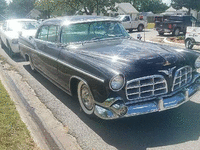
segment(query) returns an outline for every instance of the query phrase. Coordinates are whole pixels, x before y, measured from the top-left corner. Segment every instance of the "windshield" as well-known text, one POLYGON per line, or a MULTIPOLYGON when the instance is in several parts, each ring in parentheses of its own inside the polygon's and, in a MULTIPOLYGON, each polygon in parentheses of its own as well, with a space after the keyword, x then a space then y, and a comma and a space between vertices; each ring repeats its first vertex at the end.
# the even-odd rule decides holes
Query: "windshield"
POLYGON ((8 29, 11 31, 16 31, 25 30, 29 30, 36 29, 38 25, 37 21, 10 21, 8 24, 8 29))
POLYGON ((117 18, 120 20, 122 20, 125 16, 118 15, 117 18))
POLYGON ((103 21, 101 22, 83 23, 77 24, 73 24, 66 26, 63 27, 61 35, 61 43, 63 43, 78 42, 94 40, 101 39, 113 38, 120 37, 129 37, 129 35, 124 28, 121 23, 117 22, 107 22, 103 21))

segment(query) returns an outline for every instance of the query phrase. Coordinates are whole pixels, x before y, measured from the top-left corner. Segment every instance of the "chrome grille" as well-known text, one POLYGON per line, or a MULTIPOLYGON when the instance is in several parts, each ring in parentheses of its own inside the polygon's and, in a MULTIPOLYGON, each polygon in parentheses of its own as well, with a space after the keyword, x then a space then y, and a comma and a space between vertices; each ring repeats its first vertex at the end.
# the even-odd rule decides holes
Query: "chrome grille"
POLYGON ((149 98, 155 96, 164 94, 168 92, 167 87, 167 83, 163 76, 159 75, 154 75, 150 76, 139 78, 132 80, 128 81, 126 87, 126 96, 128 100, 136 100, 145 98, 149 98))
POLYGON ((186 67, 183 67, 177 70, 175 74, 173 84, 172 91, 174 91, 178 89, 179 89, 179 88, 184 86, 192 80, 192 67, 188 66, 184 66, 186 67))

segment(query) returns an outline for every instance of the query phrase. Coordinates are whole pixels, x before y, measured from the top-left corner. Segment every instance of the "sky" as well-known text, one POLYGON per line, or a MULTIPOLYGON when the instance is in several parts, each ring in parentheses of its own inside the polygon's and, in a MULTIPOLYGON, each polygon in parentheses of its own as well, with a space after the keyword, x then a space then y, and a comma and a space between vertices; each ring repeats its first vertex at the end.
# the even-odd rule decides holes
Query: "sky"
POLYGON ((162 0, 164 4, 165 3, 168 5, 170 5, 171 1, 172 0, 162 0))
MULTIPOLYGON (((162 0, 163 2, 169 5, 170 5, 171 1, 172 0, 162 0)), ((11 0, 5 0, 9 3, 11 0)))

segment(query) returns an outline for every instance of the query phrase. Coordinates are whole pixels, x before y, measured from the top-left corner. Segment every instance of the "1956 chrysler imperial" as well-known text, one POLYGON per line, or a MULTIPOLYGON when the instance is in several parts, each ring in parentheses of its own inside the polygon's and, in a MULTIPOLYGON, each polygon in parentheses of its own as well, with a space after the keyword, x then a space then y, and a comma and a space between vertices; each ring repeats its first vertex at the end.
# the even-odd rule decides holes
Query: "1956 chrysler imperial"
POLYGON ((46 20, 39 27, 35 36, 27 38, 20 37, 19 43, 22 56, 30 63, 31 69, 39 72, 59 87, 71 95, 77 95, 82 109, 87 115, 95 115, 103 119, 114 119, 139 115, 157 112, 177 107, 188 101, 192 96, 198 92, 200 85, 200 74, 196 71, 200 66, 200 58, 198 54, 194 52, 182 49, 139 41, 132 39, 125 30, 120 22, 114 18, 93 16, 70 16, 46 20))

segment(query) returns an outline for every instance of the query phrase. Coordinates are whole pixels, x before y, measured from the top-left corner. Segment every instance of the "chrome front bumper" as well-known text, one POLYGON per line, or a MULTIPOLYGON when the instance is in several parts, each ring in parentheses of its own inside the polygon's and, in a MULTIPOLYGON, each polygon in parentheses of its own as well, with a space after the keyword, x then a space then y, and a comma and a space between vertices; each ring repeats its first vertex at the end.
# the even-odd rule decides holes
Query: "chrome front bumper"
POLYGON ((159 97, 150 101, 141 102, 136 104, 134 103, 125 105, 123 101, 120 97, 107 99, 104 103, 95 105, 95 109, 94 113, 100 118, 107 120, 134 116, 145 114, 162 111, 178 107, 179 106, 190 100, 195 94, 197 94, 200 89, 200 78, 198 74, 198 78, 195 78, 194 82, 177 93, 170 96, 163 97, 159 97))

